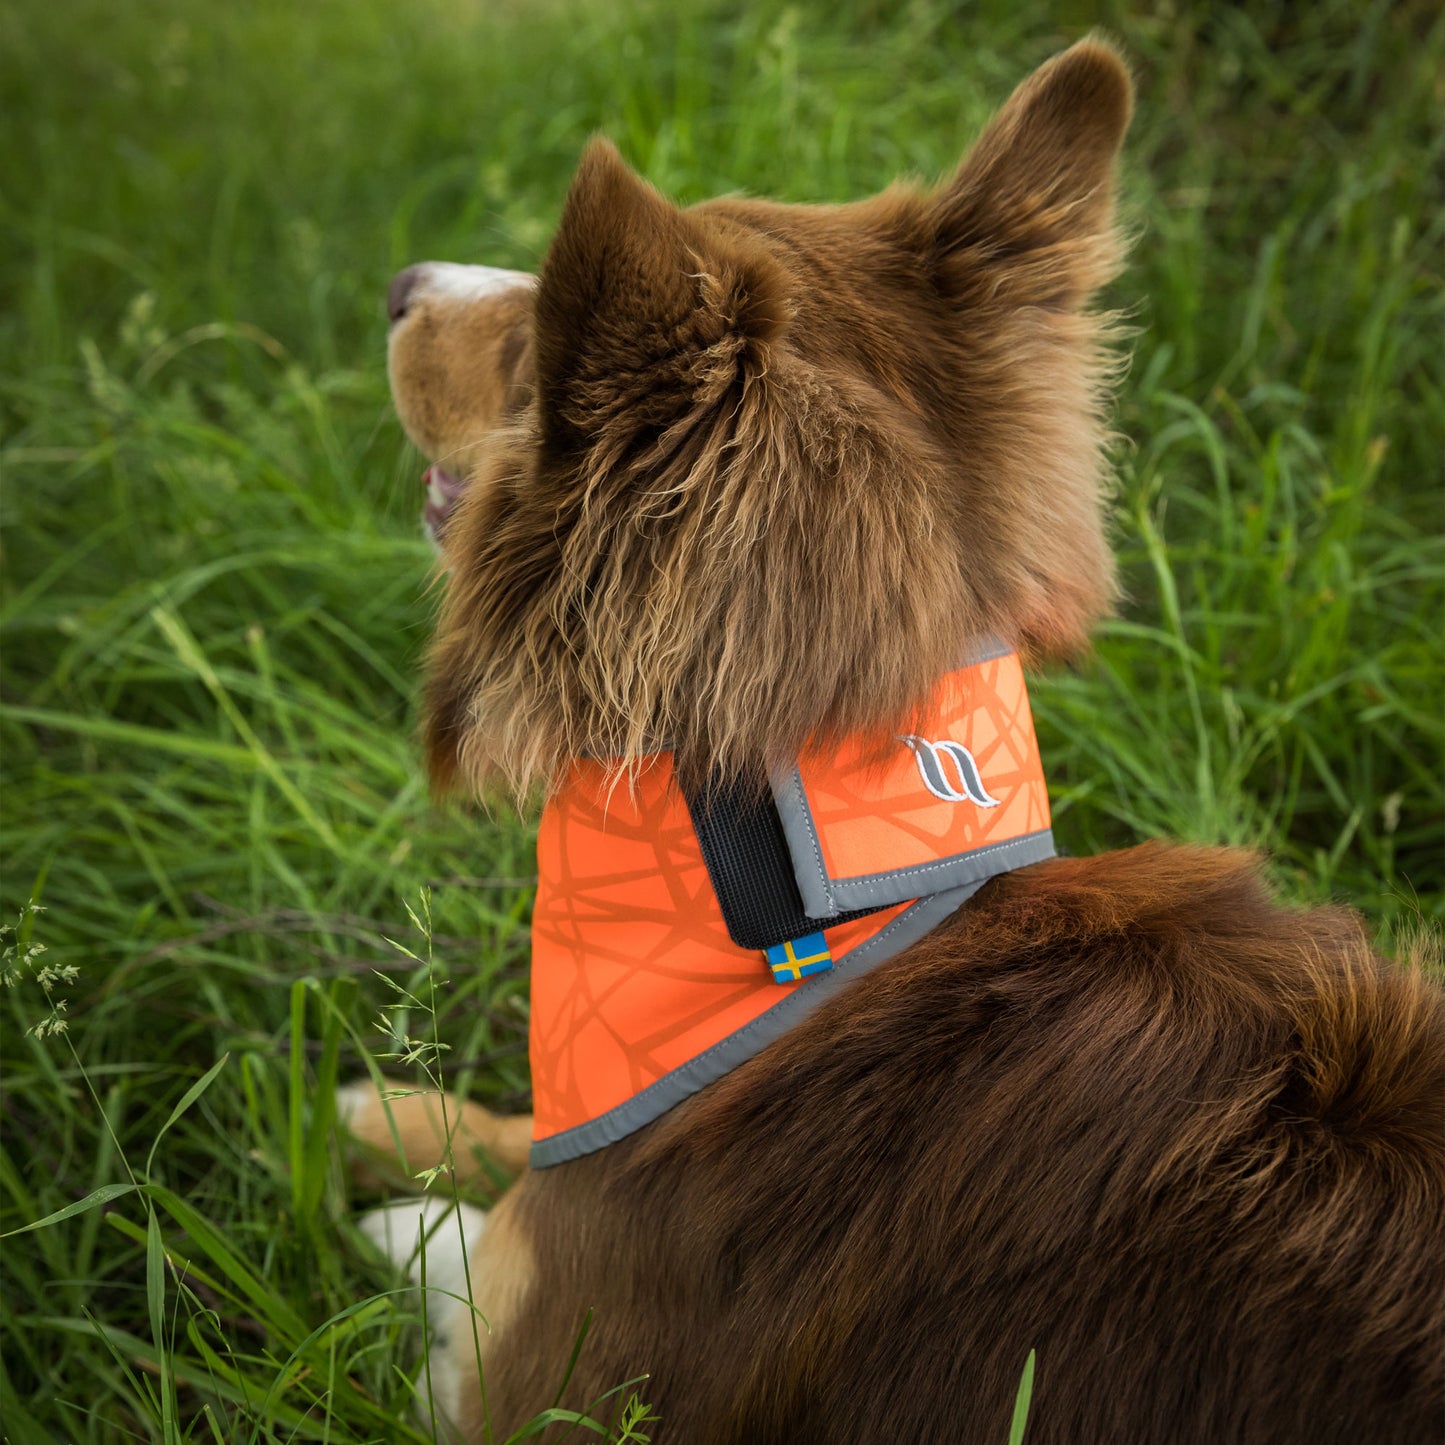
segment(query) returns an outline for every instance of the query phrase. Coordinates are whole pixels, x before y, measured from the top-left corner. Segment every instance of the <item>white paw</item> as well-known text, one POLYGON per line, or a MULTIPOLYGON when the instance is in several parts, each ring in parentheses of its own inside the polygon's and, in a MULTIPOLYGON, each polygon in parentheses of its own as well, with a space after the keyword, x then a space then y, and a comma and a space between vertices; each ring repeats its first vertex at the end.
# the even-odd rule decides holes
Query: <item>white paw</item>
MULTIPOLYGON (((425 1195, 391 1200, 359 1217, 358 1226, 397 1266, 404 1267, 412 1283, 421 1286, 424 1260, 427 1290, 466 1296, 466 1264, 485 1224, 486 1213, 477 1207, 442 1196, 425 1195)), ((430 1300, 427 1304, 429 1321, 436 1324, 430 1300)))
POLYGON ((424 1266, 426 1288, 422 1301, 430 1334, 431 1389, 441 1422, 455 1419, 463 1369, 469 1367, 472 1356, 467 1263, 486 1223, 486 1212, 474 1206, 441 1196, 430 1195, 395 1199, 358 1217, 358 1228, 397 1266, 404 1269, 414 1285, 421 1287, 424 1266))

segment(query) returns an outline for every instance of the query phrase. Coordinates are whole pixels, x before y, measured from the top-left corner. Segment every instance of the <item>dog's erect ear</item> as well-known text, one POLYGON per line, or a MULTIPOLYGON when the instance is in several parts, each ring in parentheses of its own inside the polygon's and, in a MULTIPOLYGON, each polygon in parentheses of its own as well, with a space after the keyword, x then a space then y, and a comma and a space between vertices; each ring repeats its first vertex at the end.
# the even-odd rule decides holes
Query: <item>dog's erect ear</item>
POLYGON ((628 169, 613 145, 599 137, 589 141, 570 189, 553 243, 545 260, 535 304, 535 348, 544 445, 562 451, 590 445, 617 421, 635 433, 663 430, 698 403, 720 399, 746 359, 780 331, 786 320, 786 288, 775 264, 754 240, 722 230, 717 222, 680 210, 628 169))
POLYGON ((1116 271, 1120 249, 1114 231, 1114 163, 1132 111, 1132 84, 1122 60, 1098 40, 1084 40, 1044 64, 1020 85, 961 164, 958 173, 937 197, 937 234, 943 280, 962 293, 1001 294, 1018 303, 1069 309, 1076 306, 1116 271))

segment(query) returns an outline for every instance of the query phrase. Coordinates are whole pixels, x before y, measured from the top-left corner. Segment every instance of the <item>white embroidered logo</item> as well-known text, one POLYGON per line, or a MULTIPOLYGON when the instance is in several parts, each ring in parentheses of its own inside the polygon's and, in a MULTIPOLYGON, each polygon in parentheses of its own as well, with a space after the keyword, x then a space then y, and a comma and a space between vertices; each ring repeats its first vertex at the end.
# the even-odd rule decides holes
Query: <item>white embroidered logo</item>
POLYGON ((989 794, 985 788, 977 765, 970 751, 961 744, 950 740, 932 742, 918 735, 902 735, 899 739, 913 751, 924 786, 935 796, 949 802, 970 801, 980 807, 989 808, 998 806, 1000 801, 989 794), (949 779, 944 759, 951 762, 959 780, 957 787, 949 779))

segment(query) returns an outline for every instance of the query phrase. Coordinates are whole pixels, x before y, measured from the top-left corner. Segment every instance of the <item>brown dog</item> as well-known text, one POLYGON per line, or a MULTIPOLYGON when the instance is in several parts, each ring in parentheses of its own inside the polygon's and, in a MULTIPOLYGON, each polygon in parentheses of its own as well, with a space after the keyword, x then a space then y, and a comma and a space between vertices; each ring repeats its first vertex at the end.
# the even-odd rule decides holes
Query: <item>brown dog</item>
MULTIPOLYGON (((1425 1441, 1442 1427, 1445 1008, 1431 983, 1376 956, 1348 911, 1287 912, 1271 901, 1249 856, 1153 843, 1104 857, 1044 861, 991 880, 921 940, 847 984, 751 1058, 615 1144, 522 1176, 486 1219, 470 1259, 470 1290, 484 1318, 484 1406, 470 1329, 453 1329, 451 1416, 465 1441, 508 1430, 549 1404, 587 1308, 596 1316, 565 1402, 576 1407, 640 1373, 670 1442, 1002 1440, 1026 1354, 1038 1355, 1030 1442, 1425 1441)), ((1100 507, 1107 328, 1086 304, 1119 263, 1111 177, 1132 104, 1125 67, 1105 45, 1084 41, 1029 77, 941 190, 899 186, 852 206, 796 207, 733 198, 679 210, 646 186, 599 140, 586 149, 540 279, 476 268, 414 267, 392 285, 391 380, 403 424, 436 465, 430 514, 450 573, 429 682, 428 762, 439 785, 549 787, 576 758, 608 758, 629 774, 667 739, 680 782, 750 774, 850 736, 889 737, 975 638, 1001 637, 1032 662, 1077 651, 1115 593, 1100 507)), ((528 1126, 453 1100, 454 1146, 478 1146, 523 1169, 528 1126)), ((442 1136, 437 1101, 413 1097, 392 1106, 411 1167, 435 1162, 442 1136)), ((352 1132, 387 1151, 394 1140, 375 1093, 362 1085, 345 1100, 352 1132)))

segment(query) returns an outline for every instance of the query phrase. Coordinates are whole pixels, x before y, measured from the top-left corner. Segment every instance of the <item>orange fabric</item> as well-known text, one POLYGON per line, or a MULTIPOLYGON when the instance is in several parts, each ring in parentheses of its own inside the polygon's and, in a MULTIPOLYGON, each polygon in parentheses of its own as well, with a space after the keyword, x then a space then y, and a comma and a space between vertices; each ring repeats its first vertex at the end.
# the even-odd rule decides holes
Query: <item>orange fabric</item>
POLYGON ((913 866, 1050 827, 1047 790, 1019 658, 1012 653, 953 672, 942 680, 920 726, 927 739, 947 738, 968 748, 999 807, 970 807, 939 799, 922 787, 914 754, 901 746, 879 762, 876 747, 868 749, 854 739, 831 755, 804 755, 798 767, 821 841, 823 860, 830 878, 842 879, 913 866))
MULTIPOLYGON (((541 1140, 599 1117, 761 1015, 791 991, 814 983, 777 984, 758 950, 741 948, 728 935, 684 798, 674 784, 670 753, 649 760, 631 790, 614 763, 576 760, 544 810, 538 837, 539 884, 534 907, 530 1047, 536 1139, 541 1140)), ((1047 797, 1018 659, 1010 655, 962 669, 942 680, 920 726, 929 739, 953 738, 973 751, 996 807, 941 801, 924 788, 914 753, 900 742, 896 757, 870 764, 859 746, 803 758, 799 766, 830 875, 844 878, 910 866, 1049 827, 1047 797)), ((824 931, 835 961, 880 931, 909 905, 907 901, 824 931)))

